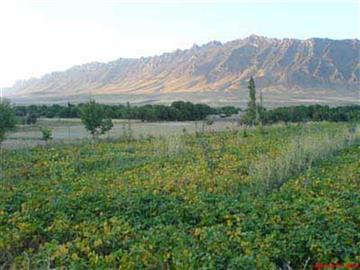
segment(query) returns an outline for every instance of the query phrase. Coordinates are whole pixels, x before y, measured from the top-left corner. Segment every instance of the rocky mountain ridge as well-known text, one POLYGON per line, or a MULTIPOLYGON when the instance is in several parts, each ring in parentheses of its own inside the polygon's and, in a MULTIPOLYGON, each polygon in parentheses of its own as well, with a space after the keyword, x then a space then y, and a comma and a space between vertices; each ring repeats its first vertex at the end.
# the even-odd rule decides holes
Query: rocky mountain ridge
POLYGON ((266 92, 289 92, 296 93, 301 92, 310 93, 315 90, 325 92, 329 90, 340 91, 344 93, 360 91, 360 41, 356 39, 337 40, 314 38, 305 40, 268 38, 260 36, 252 35, 248 37, 224 43, 213 41, 201 46, 195 45, 191 49, 180 50, 155 56, 132 59, 121 58, 107 63, 96 62, 75 66, 62 72, 54 72, 37 79, 19 81, 11 88, 17 97, 67 97, 83 95, 103 95, 116 94, 139 95, 175 93, 228 92, 246 88, 247 82, 250 76, 254 76, 258 87, 262 88, 266 92))

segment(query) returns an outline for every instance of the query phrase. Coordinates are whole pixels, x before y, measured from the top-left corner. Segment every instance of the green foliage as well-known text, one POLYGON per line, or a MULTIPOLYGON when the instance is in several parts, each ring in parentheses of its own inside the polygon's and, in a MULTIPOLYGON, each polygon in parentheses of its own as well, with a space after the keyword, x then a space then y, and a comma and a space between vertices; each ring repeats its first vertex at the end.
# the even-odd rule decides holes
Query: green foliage
POLYGON ((5 139, 5 135, 7 131, 8 131, 14 127, 16 122, 14 112, 10 105, 11 104, 7 101, 5 100, 1 102, 0 103, 0 144, 5 139))
POLYGON ((255 82, 252 76, 249 81, 248 87, 249 91, 249 97, 248 106, 246 112, 246 114, 242 117, 240 122, 243 124, 250 125, 256 125, 263 124, 263 119, 264 111, 262 93, 260 95, 260 104, 257 104, 256 99, 256 93, 255 82))
MULTIPOLYGON (((224 114, 227 116, 238 113, 239 109, 232 106, 228 106, 217 108, 213 108, 205 104, 194 104, 190 102, 176 101, 169 106, 163 105, 130 106, 130 102, 125 105, 102 105, 106 115, 106 117, 114 119, 139 119, 145 121, 178 121, 201 120, 205 119, 207 115, 214 114, 224 114)), ((62 118, 79 118, 81 115, 81 110, 87 104, 81 104, 77 105, 69 103, 65 106, 61 106, 57 104, 48 106, 44 105, 16 106, 16 113, 20 118, 30 114, 33 114, 49 118, 59 117, 62 118)))
POLYGON ((246 129, 247 136, 233 132, 205 133, 198 137, 188 134, 174 138, 155 138, 139 140, 75 144, 23 150, 4 150, 3 176, 0 180, 0 266, 5 269, 249 269, 312 269, 315 262, 330 263, 354 263, 359 261, 360 245, 358 234, 359 214, 360 145, 355 140, 320 160, 313 160, 311 167, 288 174, 277 191, 263 194, 254 194, 252 189, 255 178, 249 169, 267 159, 276 160, 286 156, 285 150, 298 142, 302 144, 309 141, 298 138, 318 138, 323 147, 331 147, 332 139, 327 142, 327 137, 336 138, 345 132, 356 134, 357 129, 345 123, 307 123, 309 124, 265 126, 266 133, 262 136, 253 128, 246 129))
POLYGON ((360 106, 358 105, 335 107, 334 108, 327 106, 317 105, 305 106, 282 107, 277 108, 263 112, 263 119, 264 123, 269 124, 279 122, 293 122, 322 121, 345 122, 360 122, 360 106))
POLYGON ((106 118, 106 114, 104 108, 101 104, 96 103, 94 100, 91 100, 83 106, 81 110, 81 120, 85 126, 86 129, 91 133, 93 137, 96 137, 102 134, 104 134, 112 128, 113 126, 112 120, 110 118, 106 118))
MULTIPOLYGON (((228 116, 239 113, 239 109, 232 106, 228 106, 217 108, 210 107, 204 104, 195 104, 180 101, 172 103, 170 106, 162 105, 154 105, 134 106, 130 107, 130 104, 126 105, 103 105, 107 118, 118 119, 139 119, 145 121, 177 121, 204 120, 209 114, 224 114, 228 116)), ((256 106, 257 110, 253 113, 247 113, 241 118, 241 123, 250 125, 253 123, 269 124, 279 122, 295 122, 318 121, 351 122, 360 121, 360 105, 333 107, 322 105, 300 106, 281 107, 269 110, 265 109, 262 103, 262 96, 261 92, 259 96, 260 101, 256 106)), ((26 115, 35 114, 35 116, 51 118, 55 117, 66 118, 79 118, 81 109, 85 104, 74 105, 70 103, 66 106, 61 106, 57 104, 48 106, 44 105, 16 106, 15 108, 17 116, 26 118, 26 115)))
POLYGON ((249 81, 248 87, 249 93, 249 98, 247 111, 245 117, 244 115, 244 120, 247 124, 254 125, 257 119, 257 113, 256 94, 255 83, 253 77, 251 77, 249 81))
POLYGON ((207 119, 206 121, 206 125, 210 126, 214 124, 214 120, 210 119, 207 119))
POLYGON ((25 121, 27 125, 35 125, 37 121, 37 114, 32 112, 28 113, 28 115, 26 115, 25 121))
POLYGON ((253 183, 257 192, 262 191, 271 191, 275 188, 279 188, 289 177, 302 171, 311 168, 314 162, 323 159, 327 158, 333 154, 349 145, 360 142, 360 129, 356 128, 342 130, 341 132, 337 131, 325 133, 313 134, 304 134, 301 131, 300 135, 294 138, 291 143, 286 144, 284 148, 280 148, 278 153, 274 156, 266 154, 259 158, 259 161, 253 164, 250 168, 251 174, 254 179, 253 183))
POLYGON ((260 91, 260 102, 257 104, 256 109, 256 123, 261 126, 265 123, 265 116, 266 110, 263 104, 263 98, 262 91, 260 91))
POLYGON ((52 131, 51 129, 42 127, 40 130, 41 130, 42 136, 42 140, 47 141, 51 140, 52 138, 52 131))
POLYGON ((234 114, 238 114, 240 110, 238 108, 231 106, 226 106, 218 108, 217 109, 217 113, 220 114, 225 114, 226 116, 230 116, 234 114))

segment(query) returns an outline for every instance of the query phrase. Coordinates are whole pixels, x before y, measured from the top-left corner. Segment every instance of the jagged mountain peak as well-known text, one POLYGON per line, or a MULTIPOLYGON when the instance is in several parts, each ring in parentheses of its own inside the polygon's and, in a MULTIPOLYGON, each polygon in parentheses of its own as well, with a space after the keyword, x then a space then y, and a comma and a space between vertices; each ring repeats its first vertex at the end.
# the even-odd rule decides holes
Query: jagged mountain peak
POLYGON ((89 91, 95 94, 129 93, 138 94, 184 92, 231 91, 245 87, 249 77, 254 76, 258 86, 265 90, 294 91, 305 91, 334 89, 344 91, 357 91, 360 87, 360 69, 359 60, 360 44, 358 39, 336 40, 317 38, 303 40, 287 38, 283 39, 269 38, 257 35, 251 35, 245 38, 223 43, 216 41, 211 41, 202 45, 194 44, 190 49, 178 50, 151 57, 143 57, 136 59, 119 58, 108 63, 94 62, 75 66, 63 72, 56 72, 48 74, 39 79, 32 79, 16 83, 13 87, 19 95, 27 96, 36 95, 56 95, 63 96, 80 95, 89 91))

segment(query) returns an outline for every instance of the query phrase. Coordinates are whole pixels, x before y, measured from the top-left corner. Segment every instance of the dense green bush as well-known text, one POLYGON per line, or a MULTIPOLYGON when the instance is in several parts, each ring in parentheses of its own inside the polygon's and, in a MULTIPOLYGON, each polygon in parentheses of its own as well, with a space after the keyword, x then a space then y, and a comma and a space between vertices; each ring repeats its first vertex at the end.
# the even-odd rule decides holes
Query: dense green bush
POLYGON ((0 103, 0 145, 1 147, 1 142, 5 139, 5 135, 7 131, 8 131, 15 126, 16 120, 14 111, 9 102, 5 100, 2 100, 0 103))
POLYGON ((46 142, 52 139, 52 130, 48 128, 41 127, 40 131, 41 131, 42 136, 42 140, 46 141, 46 142))
POLYGON ((106 133, 108 131, 113 127, 113 124, 111 118, 108 118, 104 109, 104 106, 95 102, 94 100, 90 100, 88 103, 84 104, 85 105, 81 107, 81 112, 80 116, 81 120, 85 127, 91 134, 94 138, 106 133))

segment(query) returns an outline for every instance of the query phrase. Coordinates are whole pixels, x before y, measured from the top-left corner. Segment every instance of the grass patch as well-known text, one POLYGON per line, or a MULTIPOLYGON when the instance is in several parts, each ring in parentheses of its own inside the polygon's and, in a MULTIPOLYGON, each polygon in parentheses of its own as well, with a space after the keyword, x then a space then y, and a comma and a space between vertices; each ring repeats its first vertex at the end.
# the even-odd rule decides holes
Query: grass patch
POLYGON ((252 183, 256 192, 268 192, 283 185, 288 179, 304 170, 310 169, 314 162, 328 158, 335 153, 340 150, 360 141, 360 131, 359 127, 344 128, 344 129, 325 132, 321 132, 315 133, 306 131, 306 129, 288 143, 283 144, 276 154, 271 153, 263 155, 256 162, 250 166, 250 175, 253 180, 252 183))

